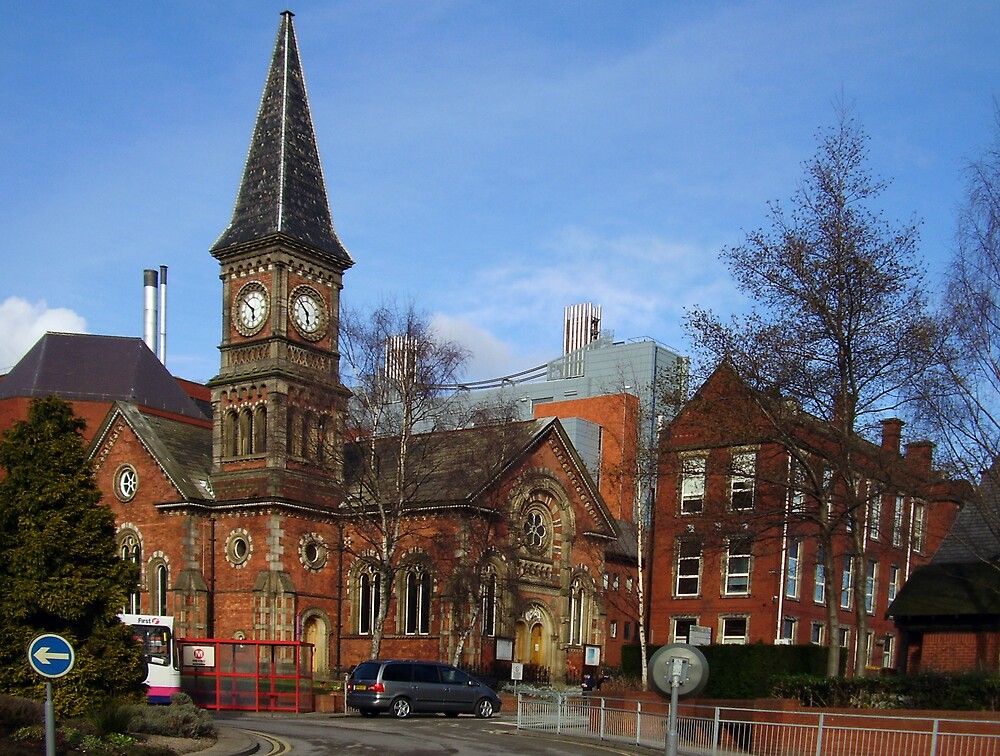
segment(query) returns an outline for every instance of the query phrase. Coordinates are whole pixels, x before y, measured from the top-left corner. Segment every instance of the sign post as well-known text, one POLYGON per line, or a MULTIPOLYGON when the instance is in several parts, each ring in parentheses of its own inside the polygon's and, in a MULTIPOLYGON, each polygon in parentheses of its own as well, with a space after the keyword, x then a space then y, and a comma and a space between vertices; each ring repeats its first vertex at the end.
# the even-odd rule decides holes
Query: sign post
POLYGON ((33 639, 29 645, 27 653, 29 664, 34 671, 46 678, 46 699, 44 707, 46 742, 46 756, 55 756, 55 720, 51 680, 65 675, 74 667, 75 653, 71 644, 61 636, 54 634, 42 634, 33 639))

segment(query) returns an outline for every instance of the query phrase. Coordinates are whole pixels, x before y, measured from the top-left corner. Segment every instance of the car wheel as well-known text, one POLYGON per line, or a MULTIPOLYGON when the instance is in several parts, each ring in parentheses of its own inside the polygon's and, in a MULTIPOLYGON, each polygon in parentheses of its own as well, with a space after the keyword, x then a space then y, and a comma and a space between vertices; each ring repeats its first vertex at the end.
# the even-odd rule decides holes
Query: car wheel
POLYGON ((489 718, 493 716, 494 710, 494 704, 489 698, 482 698, 477 703, 475 709, 475 715, 480 718, 489 718))
POLYGON ((394 717, 401 719, 406 718, 411 714, 411 702, 405 698, 397 698, 392 702, 390 710, 394 717))

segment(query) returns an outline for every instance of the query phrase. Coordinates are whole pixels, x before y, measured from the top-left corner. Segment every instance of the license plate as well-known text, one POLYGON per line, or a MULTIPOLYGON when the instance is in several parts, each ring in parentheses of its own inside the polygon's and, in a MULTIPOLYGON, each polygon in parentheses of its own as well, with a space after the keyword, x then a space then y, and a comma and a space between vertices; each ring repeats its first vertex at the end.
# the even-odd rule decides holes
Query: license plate
POLYGON ((363 684, 355 684, 352 688, 356 691, 362 691, 367 690, 367 685, 363 684))

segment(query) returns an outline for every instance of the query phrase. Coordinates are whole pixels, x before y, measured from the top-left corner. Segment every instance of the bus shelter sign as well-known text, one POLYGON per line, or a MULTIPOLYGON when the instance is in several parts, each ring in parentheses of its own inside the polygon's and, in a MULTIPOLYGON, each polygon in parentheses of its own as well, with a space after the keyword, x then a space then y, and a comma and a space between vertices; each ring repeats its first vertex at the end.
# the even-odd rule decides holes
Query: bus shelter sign
POLYGON ((188 645, 184 645, 182 651, 182 666, 189 667, 208 668, 215 667, 215 646, 188 645))

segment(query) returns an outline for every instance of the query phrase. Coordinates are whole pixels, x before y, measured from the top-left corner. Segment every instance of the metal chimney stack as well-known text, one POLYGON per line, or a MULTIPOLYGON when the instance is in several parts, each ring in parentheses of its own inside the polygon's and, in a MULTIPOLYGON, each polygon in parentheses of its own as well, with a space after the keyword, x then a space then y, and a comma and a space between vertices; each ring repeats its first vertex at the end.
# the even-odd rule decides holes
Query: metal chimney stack
POLYGON ((160 266, 159 273, 153 269, 144 269, 143 339, 147 346, 165 366, 166 358, 166 300, 167 266, 160 266))
POLYGON ((156 270, 146 269, 144 273, 144 297, 143 320, 143 339, 149 349, 155 354, 157 350, 157 332, 158 314, 157 310, 158 286, 158 274, 156 270))
POLYGON ((167 308, 166 304, 167 286, 167 266, 160 265, 158 325, 159 336, 158 343, 157 356, 162 364, 166 365, 166 318, 167 308))

